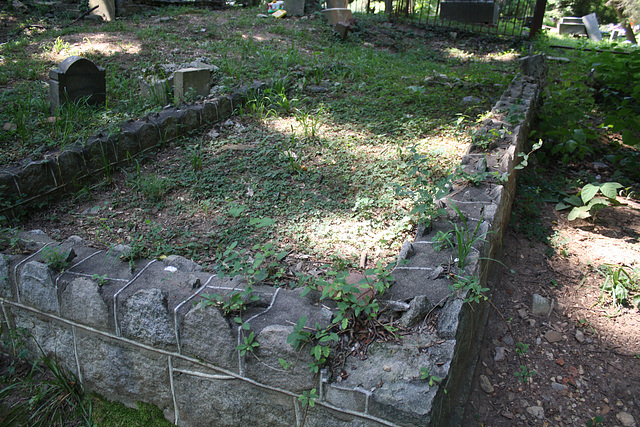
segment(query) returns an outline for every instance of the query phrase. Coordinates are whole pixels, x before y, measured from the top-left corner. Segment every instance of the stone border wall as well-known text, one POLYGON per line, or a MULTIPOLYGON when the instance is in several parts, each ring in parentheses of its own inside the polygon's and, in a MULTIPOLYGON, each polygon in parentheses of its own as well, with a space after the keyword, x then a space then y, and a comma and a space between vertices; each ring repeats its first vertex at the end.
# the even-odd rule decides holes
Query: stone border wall
POLYGON ((24 166, 0 169, 0 199, 10 202, 11 206, 0 205, 0 215, 15 217, 17 211, 80 189, 103 178, 106 173, 112 173, 116 168, 129 162, 136 157, 148 151, 156 149, 181 136, 205 126, 221 121, 231 116, 236 108, 246 102, 247 91, 265 88, 266 83, 257 83, 252 86, 244 87, 230 95, 199 103, 164 109, 157 113, 152 113, 139 120, 131 120, 120 126, 120 131, 112 134, 103 131, 88 139, 81 145, 77 144, 58 152, 46 155, 43 160, 27 161, 24 166))
MULTIPOLYGON (((475 152, 472 146, 463 163, 468 173, 488 173, 481 185, 456 188, 442 202, 449 207, 447 216, 436 221, 431 228, 419 230, 414 241, 405 243, 393 273, 395 281, 380 303, 386 309, 403 313, 402 321, 414 328, 396 342, 375 342, 368 345, 366 359, 357 358, 358 348, 347 360, 340 381, 330 382, 327 373, 312 374, 307 367, 312 358, 305 349, 297 353, 285 340, 301 316, 307 316, 307 326, 330 324, 334 307, 320 303, 313 291, 302 298, 300 291, 254 285, 258 300, 250 302, 242 320, 249 325, 260 345, 253 354, 243 354, 235 348, 243 341, 240 325, 222 316, 218 309, 197 304, 204 294, 219 293, 224 295, 243 290, 247 284, 243 278, 222 279, 203 271, 198 264, 178 256, 127 263, 120 259, 122 247, 100 252, 76 236, 58 244, 39 232, 21 234, 22 255, 0 255, 0 304, 3 322, 37 341, 45 353, 54 354, 61 365, 78 376, 87 389, 132 406, 139 400, 159 406, 168 419, 182 426, 225 426, 248 425, 291 426, 425 426, 460 425, 487 313, 487 304, 464 304, 466 293, 452 294, 448 274, 454 255, 451 251, 435 251, 432 243, 437 232, 451 229, 451 222, 459 221, 452 204, 464 213, 471 230, 478 226, 481 238, 473 247, 463 274, 479 278, 481 286, 486 286, 490 267, 508 221, 515 192, 517 153, 524 151, 541 89, 532 77, 517 76, 506 91, 480 132, 501 128, 511 132, 494 141, 490 153, 475 152), (44 262, 53 255, 72 261, 63 273, 56 273, 44 262), (319 392, 313 408, 303 408, 297 397, 314 387, 319 392), (423 367, 442 380, 431 385, 419 376, 423 367), (284 371, 278 362, 283 358, 292 365, 284 371)), ((161 125, 148 125, 145 131, 156 136, 158 128, 175 131, 178 120, 174 118, 161 125)), ((116 140, 138 144, 144 131, 125 132, 116 140)), ((37 356, 39 351, 32 340, 27 340, 31 355, 37 356)), ((135 129, 143 129, 148 121, 130 125, 135 129)), ((182 122, 197 113, 184 112, 182 122)))

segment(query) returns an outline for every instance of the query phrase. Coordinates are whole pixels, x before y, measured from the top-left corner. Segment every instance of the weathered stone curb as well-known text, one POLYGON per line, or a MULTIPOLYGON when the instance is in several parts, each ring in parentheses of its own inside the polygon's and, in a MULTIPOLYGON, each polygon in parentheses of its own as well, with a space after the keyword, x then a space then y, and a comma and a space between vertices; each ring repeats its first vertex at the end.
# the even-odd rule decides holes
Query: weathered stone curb
POLYGON ((340 381, 330 382, 327 374, 313 375, 306 366, 312 360, 307 351, 296 352, 285 340, 301 316, 307 316, 307 326, 330 324, 333 307, 317 303, 318 295, 300 296, 300 291, 259 286, 253 287, 260 300, 250 303, 242 321, 249 324, 260 345, 252 356, 236 349, 242 338, 241 328, 215 308, 196 303, 206 294, 219 293, 226 296, 247 286, 243 278, 223 279, 205 272, 194 262, 174 255, 162 260, 139 260, 134 267, 120 260, 118 250, 98 251, 76 236, 60 244, 37 232, 23 233, 21 237, 27 255, 0 255, 0 304, 3 320, 14 329, 28 331, 30 355, 38 356, 37 342, 46 354, 55 354, 61 366, 75 373, 88 389, 132 406, 139 400, 159 406, 167 418, 182 426, 266 425, 271 426, 425 426, 460 425, 488 309, 486 303, 463 303, 469 292, 451 293, 449 273, 477 277, 481 286, 487 288, 489 270, 508 220, 515 193, 517 154, 526 148, 528 132, 539 96, 539 85, 531 77, 517 76, 505 92, 483 130, 501 127, 507 131, 489 153, 478 153, 472 146, 463 162, 468 173, 488 173, 480 185, 456 188, 442 201, 450 212, 427 229, 420 229, 413 242, 406 242, 393 273, 395 280, 381 304, 406 312, 401 321, 417 325, 397 342, 371 342, 365 361, 350 355, 340 381), (452 251, 434 251, 433 244, 436 232, 449 230, 452 222, 460 222, 453 205, 463 213, 471 230, 478 226, 479 233, 463 270, 455 270, 452 251), (54 273, 44 262, 51 249, 61 257, 76 255, 63 273, 54 273), (315 387, 319 396, 313 408, 303 408, 297 397, 315 387), (422 367, 440 380, 431 382, 420 378, 422 367), (278 361, 281 357, 293 365, 284 371, 278 361))
POLYGON ((254 85, 242 87, 230 95, 198 103, 162 109, 159 113, 151 113, 139 120, 123 123, 116 134, 108 134, 103 131, 88 139, 81 145, 74 145, 54 154, 46 155, 43 160, 31 161, 21 167, 14 167, 0 170, 0 199, 11 203, 11 207, 1 206, 0 215, 14 217, 18 209, 24 209, 36 203, 81 189, 85 185, 99 181, 106 173, 111 173, 118 167, 130 161, 137 156, 150 150, 156 149, 181 136, 205 126, 221 121, 231 116, 236 108, 246 102, 247 91, 265 88, 266 83, 255 83, 254 85))

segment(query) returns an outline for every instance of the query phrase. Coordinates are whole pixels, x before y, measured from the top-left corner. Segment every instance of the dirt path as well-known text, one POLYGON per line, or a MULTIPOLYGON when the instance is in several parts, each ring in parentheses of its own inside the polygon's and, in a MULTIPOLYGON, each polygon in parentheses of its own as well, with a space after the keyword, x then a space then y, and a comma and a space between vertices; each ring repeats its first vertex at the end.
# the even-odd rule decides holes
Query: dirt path
POLYGON ((556 254, 550 256, 549 246, 542 243, 533 244, 521 234, 510 229, 504 238, 501 260, 507 265, 494 276, 495 297, 481 351, 481 357, 474 382, 465 425, 502 426, 524 425, 549 426, 585 425, 590 426, 636 426, 640 421, 640 311, 629 307, 617 311, 610 305, 598 304, 604 277, 597 268, 604 263, 624 265, 630 269, 640 267, 640 245, 638 241, 640 222, 640 204, 627 199, 626 205, 606 209, 600 212, 595 225, 585 221, 567 222, 566 213, 556 212, 553 205, 547 203, 542 209, 543 224, 553 233, 549 236, 556 254), (531 310, 533 294, 538 294, 553 302, 553 308, 548 314, 534 315, 531 310), (522 365, 534 372, 528 384, 519 380, 515 373, 523 373, 522 365), (520 347, 522 355, 518 356, 516 349, 519 342, 524 343, 520 347))

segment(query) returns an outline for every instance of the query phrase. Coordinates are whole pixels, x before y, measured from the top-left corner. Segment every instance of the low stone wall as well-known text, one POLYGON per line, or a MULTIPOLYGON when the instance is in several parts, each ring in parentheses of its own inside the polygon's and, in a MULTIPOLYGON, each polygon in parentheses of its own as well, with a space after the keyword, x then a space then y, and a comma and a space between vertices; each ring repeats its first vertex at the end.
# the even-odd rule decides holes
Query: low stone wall
MULTIPOLYGON (((480 132, 491 136, 490 129, 503 128, 504 139, 494 139, 490 153, 470 151, 463 161, 467 172, 484 174, 481 185, 456 188, 442 201, 450 212, 427 229, 419 230, 414 241, 405 244, 393 273, 395 280, 380 305, 403 314, 403 322, 416 325, 395 342, 373 342, 367 347, 367 359, 349 356, 339 381, 311 373, 307 366, 312 360, 307 350, 295 351, 286 339, 301 316, 307 316, 307 327, 329 325, 335 307, 320 303, 318 294, 263 286, 252 287, 259 300, 250 302, 242 320, 251 328, 259 345, 254 354, 243 354, 236 347, 243 341, 239 324, 224 317, 218 309, 198 303, 204 294, 227 294, 245 289, 244 278, 222 279, 205 272, 196 263, 174 255, 161 260, 140 260, 133 264, 121 261, 119 248, 100 252, 75 236, 60 244, 37 232, 21 234, 23 255, 0 255, 0 303, 4 323, 28 332, 47 354, 56 354, 60 365, 77 375, 87 389, 132 406, 140 400, 161 407, 166 417, 181 426, 226 426, 249 425, 274 426, 426 426, 459 425, 477 358, 477 348, 486 319, 486 303, 463 303, 468 293, 451 293, 449 273, 455 255, 450 250, 436 251, 432 245, 437 231, 448 231, 458 219, 453 204, 465 215, 469 229, 479 228, 478 238, 469 253, 467 266, 456 274, 473 275, 485 288, 492 258, 507 224, 515 191, 517 154, 526 147, 529 124, 533 119, 540 89, 533 78, 518 75, 509 86, 480 132), (44 262, 53 255, 73 260, 63 273, 55 273, 44 262), (303 407, 297 397, 314 387, 319 395, 313 407, 303 407), (420 377, 422 367, 441 380, 432 383, 420 377), (284 370, 278 360, 285 359, 291 366, 284 370)), ((174 118, 145 128, 145 120, 131 125, 133 129, 116 138, 129 147, 137 147, 146 131, 155 136, 162 129, 174 133, 178 120, 174 118)), ((180 123, 197 123, 207 106, 199 106, 184 115, 180 123)), ((34 342, 29 341, 31 355, 39 354, 34 342)))
POLYGON ((245 101, 248 89, 259 89, 265 87, 265 83, 257 83, 251 87, 245 87, 229 95, 194 104, 166 108, 158 113, 152 113, 141 119, 124 123, 116 133, 109 134, 105 131, 87 139, 83 144, 71 146, 62 151, 45 155, 41 160, 26 160, 23 165, 0 170, 0 199, 5 201, 0 207, 0 215, 12 217, 22 210, 39 203, 80 189, 84 186, 102 179, 106 173, 111 173, 118 167, 129 162, 137 156, 150 150, 156 149, 180 136, 231 117, 235 109, 245 101))

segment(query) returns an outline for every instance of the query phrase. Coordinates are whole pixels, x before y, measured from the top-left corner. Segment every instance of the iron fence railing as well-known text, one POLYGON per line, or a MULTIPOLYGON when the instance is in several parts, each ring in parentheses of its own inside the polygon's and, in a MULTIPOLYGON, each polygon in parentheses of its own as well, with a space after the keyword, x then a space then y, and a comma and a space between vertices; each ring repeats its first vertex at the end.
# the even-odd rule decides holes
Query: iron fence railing
POLYGON ((411 23, 418 26, 427 25, 478 32, 505 35, 518 36, 527 34, 533 16, 536 0, 371 0, 353 0, 348 6, 353 12, 368 13, 386 13, 392 21, 411 23))

